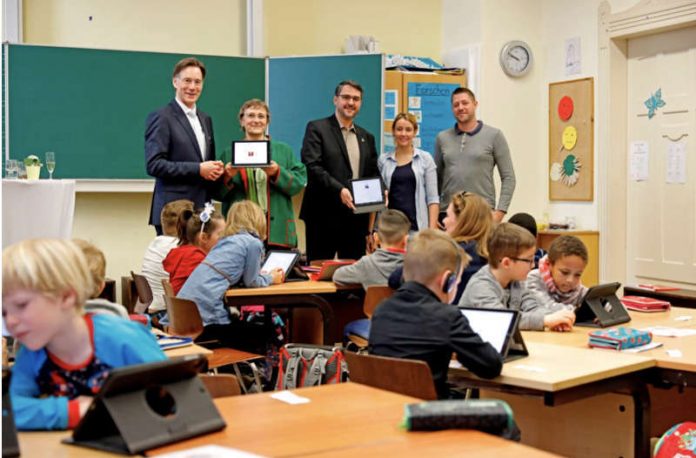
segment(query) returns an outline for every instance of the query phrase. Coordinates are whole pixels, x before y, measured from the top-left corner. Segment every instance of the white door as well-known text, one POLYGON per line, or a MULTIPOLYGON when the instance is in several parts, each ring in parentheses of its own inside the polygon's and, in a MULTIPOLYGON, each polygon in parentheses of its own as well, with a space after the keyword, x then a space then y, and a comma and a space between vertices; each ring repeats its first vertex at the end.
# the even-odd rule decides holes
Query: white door
POLYGON ((686 283, 696 286, 696 26, 628 40, 628 152, 627 229, 628 283, 661 281, 686 283), (631 177, 631 142, 645 142, 648 148, 647 179, 639 181, 631 177), (656 108, 651 118, 645 101, 652 98, 656 108), (656 94, 659 89, 664 103, 660 108, 656 94))

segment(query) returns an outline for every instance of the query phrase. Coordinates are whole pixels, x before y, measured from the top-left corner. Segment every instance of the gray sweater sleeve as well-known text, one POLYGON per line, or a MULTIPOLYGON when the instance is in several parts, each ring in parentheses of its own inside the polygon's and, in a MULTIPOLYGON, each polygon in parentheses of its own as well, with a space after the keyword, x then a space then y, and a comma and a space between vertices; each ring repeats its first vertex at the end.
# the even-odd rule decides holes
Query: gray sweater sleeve
POLYGON ((467 285, 464 292, 461 297, 458 305, 462 307, 494 308, 503 309, 507 308, 503 301, 505 294, 502 287, 495 280, 477 273, 471 279, 467 285))
POLYGON ((537 298, 535 293, 525 288, 523 284, 518 285, 519 291, 519 309, 521 313, 519 326, 520 330, 533 330, 544 331, 544 316, 551 312, 545 308, 537 298))
POLYGON ((434 152, 434 160, 436 168, 436 173, 438 193, 441 197, 442 189, 444 163, 442 153, 441 135, 439 133, 436 137, 434 152))
POLYGON ((334 273, 332 279, 335 283, 344 285, 351 284, 363 284, 366 276, 365 256, 353 264, 339 267, 334 273))
POLYGON ((494 140, 494 156, 501 182, 501 188, 500 197, 496 209, 507 212, 511 202, 516 183, 515 174, 508 144, 502 132, 499 131, 494 140))

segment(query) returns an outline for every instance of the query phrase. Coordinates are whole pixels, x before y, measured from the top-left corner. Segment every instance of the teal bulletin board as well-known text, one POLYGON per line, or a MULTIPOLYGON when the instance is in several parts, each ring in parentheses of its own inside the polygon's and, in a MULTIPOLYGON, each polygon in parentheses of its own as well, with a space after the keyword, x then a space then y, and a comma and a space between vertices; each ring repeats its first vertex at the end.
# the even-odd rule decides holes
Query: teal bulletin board
POLYGON ((333 97, 335 88, 340 81, 349 79, 357 81, 363 88, 363 100, 360 112, 355 122, 375 136, 377 151, 380 151, 381 137, 381 120, 383 65, 382 55, 376 54, 354 55, 306 57, 269 58, 269 102, 271 114, 270 134, 272 138, 288 143, 299 158, 306 126, 309 121, 329 116, 334 112, 333 97))
MULTIPOLYGON (((21 159, 30 154, 37 154, 43 161, 44 151, 55 151, 57 165, 54 178, 114 179, 136 179, 149 178, 145 171, 144 156, 144 132, 146 115, 172 100, 174 93, 171 81, 175 62, 188 55, 178 54, 17 45, 4 45, 3 76, 7 76, 7 86, 3 92, 3 104, 9 114, 5 134, 9 136, 9 158, 21 159)), ((198 107, 213 118, 217 155, 232 141, 241 137, 237 116, 238 108, 249 98, 265 98, 265 60, 260 58, 197 56, 206 65, 207 75, 198 107)), ((6 158, 6 143, 3 141, 3 153, 6 158)))

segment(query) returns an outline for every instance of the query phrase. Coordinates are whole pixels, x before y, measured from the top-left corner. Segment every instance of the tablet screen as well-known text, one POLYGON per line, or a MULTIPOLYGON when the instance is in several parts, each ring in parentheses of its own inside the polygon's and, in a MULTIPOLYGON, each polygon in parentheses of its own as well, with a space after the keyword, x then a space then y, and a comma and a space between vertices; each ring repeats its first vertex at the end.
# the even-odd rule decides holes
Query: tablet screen
POLYGON ((270 251, 264 263, 261 268, 261 272, 270 273, 274 269, 278 268, 282 269, 286 277, 293 265, 299 254, 294 252, 280 251, 270 251))
POLYGON ((232 144, 233 149, 232 164, 236 166, 261 166, 270 165, 269 148, 269 141, 237 141, 232 144))
POLYGON ((351 181, 354 203, 358 205, 381 202, 384 200, 380 178, 369 178, 367 179, 355 180, 351 181))
POLYGON ((503 353, 508 337, 514 330, 511 329, 515 315, 515 311, 498 310, 476 309, 466 308, 468 309, 461 309, 461 313, 467 318, 472 329, 481 336, 482 340, 488 342, 501 354, 503 353))

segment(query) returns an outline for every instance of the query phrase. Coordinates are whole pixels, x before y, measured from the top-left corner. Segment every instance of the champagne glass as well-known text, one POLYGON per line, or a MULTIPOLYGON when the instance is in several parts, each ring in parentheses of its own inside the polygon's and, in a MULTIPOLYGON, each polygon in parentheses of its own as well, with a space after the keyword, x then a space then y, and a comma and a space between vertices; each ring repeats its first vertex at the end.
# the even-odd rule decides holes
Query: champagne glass
POLYGON ((6 178, 9 179, 15 179, 17 178, 18 170, 18 163, 16 159, 8 159, 5 164, 6 172, 6 178))
POLYGON ((49 173, 49 179, 52 179, 53 172, 54 172, 56 164, 55 159, 55 153, 51 151, 45 153, 46 166, 49 173))

